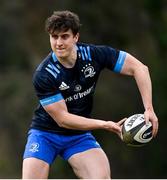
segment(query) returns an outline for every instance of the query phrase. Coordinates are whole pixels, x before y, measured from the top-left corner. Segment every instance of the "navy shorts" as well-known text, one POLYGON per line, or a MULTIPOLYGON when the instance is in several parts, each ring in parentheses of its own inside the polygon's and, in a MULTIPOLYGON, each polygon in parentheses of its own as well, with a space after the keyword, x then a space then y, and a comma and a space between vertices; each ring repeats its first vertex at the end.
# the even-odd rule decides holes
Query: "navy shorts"
POLYGON ((28 133, 28 138, 23 158, 27 158, 34 157, 42 160, 48 163, 48 164, 52 164, 56 157, 59 155, 64 159, 67 160, 73 155, 87 150, 93 148, 100 148, 100 147, 99 143, 95 140, 94 136, 89 132, 83 133, 85 134, 73 135, 65 135, 57 134, 39 130, 33 129, 31 129, 28 133))

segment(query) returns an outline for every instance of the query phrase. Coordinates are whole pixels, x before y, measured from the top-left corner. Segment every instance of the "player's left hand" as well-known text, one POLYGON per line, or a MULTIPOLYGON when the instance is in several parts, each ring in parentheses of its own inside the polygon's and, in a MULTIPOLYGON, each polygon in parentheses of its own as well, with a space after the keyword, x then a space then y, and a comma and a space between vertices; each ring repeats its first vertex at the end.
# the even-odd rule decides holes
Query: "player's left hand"
POLYGON ((147 125, 149 121, 152 123, 153 130, 152 131, 153 137, 155 137, 157 135, 159 123, 158 124, 158 119, 154 111, 155 110, 148 109, 146 111, 145 109, 144 115, 146 123, 147 125))

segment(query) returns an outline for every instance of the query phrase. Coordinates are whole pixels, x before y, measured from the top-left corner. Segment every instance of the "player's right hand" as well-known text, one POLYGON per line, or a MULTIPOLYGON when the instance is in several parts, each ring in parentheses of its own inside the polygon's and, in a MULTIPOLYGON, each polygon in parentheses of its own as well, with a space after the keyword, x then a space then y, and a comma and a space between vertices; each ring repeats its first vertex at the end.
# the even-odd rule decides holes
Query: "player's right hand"
POLYGON ((111 131, 115 133, 121 138, 121 136, 122 126, 124 122, 127 118, 125 118, 121 120, 115 123, 116 122, 111 121, 107 121, 106 124, 106 130, 111 131))

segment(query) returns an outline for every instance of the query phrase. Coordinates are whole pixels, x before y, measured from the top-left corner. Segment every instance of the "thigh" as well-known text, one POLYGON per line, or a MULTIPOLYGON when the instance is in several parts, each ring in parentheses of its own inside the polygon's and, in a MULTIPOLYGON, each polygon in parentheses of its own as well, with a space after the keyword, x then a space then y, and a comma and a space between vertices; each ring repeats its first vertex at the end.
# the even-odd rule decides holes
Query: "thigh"
POLYGON ((110 167, 108 159, 106 155, 102 149, 100 148, 93 148, 83 152, 75 154, 68 159, 69 164, 71 165, 75 173, 79 178, 90 179, 110 179, 110 167))
POLYGON ((41 159, 32 158, 28 158, 23 160, 22 173, 22 179, 46 179, 48 178, 49 168, 49 164, 44 161, 40 160, 41 159))

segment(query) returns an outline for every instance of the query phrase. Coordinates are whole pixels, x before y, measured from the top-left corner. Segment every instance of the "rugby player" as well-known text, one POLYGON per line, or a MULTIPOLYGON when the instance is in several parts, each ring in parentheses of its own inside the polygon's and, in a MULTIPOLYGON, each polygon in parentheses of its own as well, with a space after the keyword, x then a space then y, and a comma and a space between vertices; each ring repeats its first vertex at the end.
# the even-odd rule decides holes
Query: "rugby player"
POLYGON ((92 130, 101 129, 115 133, 120 137, 122 124, 125 118, 117 122, 95 119, 91 118, 92 103, 97 81, 101 71, 106 68, 114 72, 134 77, 140 92, 145 110, 144 114, 147 122, 151 121, 153 125, 153 135, 156 136, 158 129, 158 120, 153 108, 152 101, 152 87, 148 67, 127 52, 103 45, 98 46, 96 45, 82 43, 78 43, 79 37, 80 21, 78 15, 69 11, 55 11, 46 21, 45 28, 49 35, 50 39, 51 51, 47 57, 43 60, 36 70, 33 77, 33 83, 37 97, 39 98, 39 105, 35 111, 30 128, 24 154, 23 160, 22 179, 48 179, 49 171, 50 166, 54 161, 58 155, 60 156, 70 164, 74 172, 78 178, 91 179, 111 179, 111 172, 108 158, 95 138, 91 133, 92 130))

